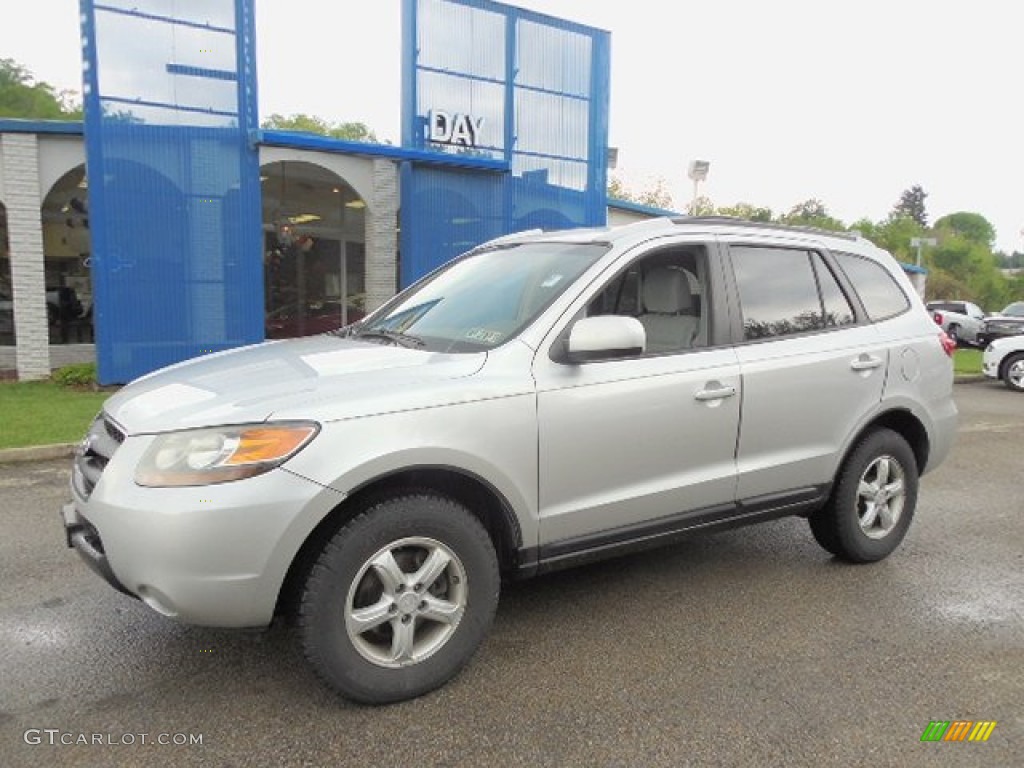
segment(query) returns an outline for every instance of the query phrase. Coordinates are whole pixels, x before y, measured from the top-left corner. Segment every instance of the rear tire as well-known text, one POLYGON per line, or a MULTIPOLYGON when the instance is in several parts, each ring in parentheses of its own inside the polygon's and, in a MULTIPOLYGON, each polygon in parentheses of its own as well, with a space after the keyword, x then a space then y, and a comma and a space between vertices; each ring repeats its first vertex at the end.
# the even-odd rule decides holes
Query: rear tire
POLYGON ((1012 390, 1018 392, 1024 392, 1024 353, 1017 353, 1008 357, 1004 362, 1002 368, 1002 378, 1006 386, 1012 390))
POLYGON ((809 515, 808 521, 813 537, 820 546, 832 555, 838 555, 838 543, 835 535, 834 528, 826 518, 822 511, 809 515))
POLYGON ((488 631, 496 610, 500 585, 498 565, 493 544, 480 522, 466 508, 447 498, 426 491, 383 499, 344 526, 326 545, 311 572, 304 589, 300 623, 306 657, 314 669, 331 688, 351 700, 371 704, 383 704, 414 698, 437 688, 455 676, 472 657, 488 631))
POLYGON ((957 347, 959 347, 961 343, 960 333, 960 329, 957 324, 949 325, 949 329, 947 330, 947 334, 957 347))
POLYGON ((822 547, 843 560, 855 563, 873 562, 884 558, 897 548, 907 532, 915 511, 918 488, 918 469, 915 456, 904 438, 892 430, 879 429, 866 435, 848 457, 839 473, 829 502, 810 518, 811 532, 822 547))

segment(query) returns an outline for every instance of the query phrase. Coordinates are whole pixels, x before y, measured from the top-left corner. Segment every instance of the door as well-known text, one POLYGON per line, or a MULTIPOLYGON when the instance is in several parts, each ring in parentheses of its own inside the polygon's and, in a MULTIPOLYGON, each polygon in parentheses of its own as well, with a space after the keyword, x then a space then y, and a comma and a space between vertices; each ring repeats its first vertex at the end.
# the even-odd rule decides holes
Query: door
POLYGON ((822 254, 809 249, 764 245, 732 245, 730 251, 743 325, 736 331, 744 340, 735 348, 742 374, 743 416, 737 450, 738 500, 748 503, 792 493, 795 500, 812 489, 824 490, 836 470, 838 455, 853 432, 879 409, 888 363, 888 352, 875 327, 869 323, 856 301, 852 302, 822 254))
POLYGON ((650 248, 628 260, 615 275, 580 299, 568 318, 554 330, 536 356, 534 372, 538 395, 540 536, 541 557, 555 557, 665 532, 702 516, 722 516, 733 509, 735 489, 735 455, 740 399, 739 368, 733 348, 716 342, 726 323, 716 324, 715 298, 725 294, 718 260, 712 270, 709 255, 715 250, 701 243, 677 243, 650 248), (564 338, 575 320, 597 314, 623 314, 637 317, 648 331, 649 345, 645 353, 578 365, 554 361, 549 351, 560 335, 564 338))

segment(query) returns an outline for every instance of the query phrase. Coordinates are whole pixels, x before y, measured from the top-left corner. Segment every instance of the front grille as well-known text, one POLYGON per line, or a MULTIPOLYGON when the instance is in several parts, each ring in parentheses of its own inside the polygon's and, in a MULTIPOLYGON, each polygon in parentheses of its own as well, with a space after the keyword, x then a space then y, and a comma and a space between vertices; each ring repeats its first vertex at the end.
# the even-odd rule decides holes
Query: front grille
POLYGON ((125 438, 124 432, 102 413, 93 423, 76 452, 73 475, 76 488, 83 498, 88 498, 94 489, 107 465, 125 438))

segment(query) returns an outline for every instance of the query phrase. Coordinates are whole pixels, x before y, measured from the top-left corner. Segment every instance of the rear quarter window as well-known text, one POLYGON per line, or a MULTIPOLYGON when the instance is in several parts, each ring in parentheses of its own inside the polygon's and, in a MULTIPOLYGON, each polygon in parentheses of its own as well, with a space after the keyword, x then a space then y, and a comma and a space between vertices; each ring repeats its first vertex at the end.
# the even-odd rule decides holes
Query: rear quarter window
POLYGON ((887 319, 903 313, 912 305, 903 290, 886 268, 871 259, 847 253, 836 253, 835 256, 842 270, 846 274, 860 298, 870 319, 875 322, 887 319))

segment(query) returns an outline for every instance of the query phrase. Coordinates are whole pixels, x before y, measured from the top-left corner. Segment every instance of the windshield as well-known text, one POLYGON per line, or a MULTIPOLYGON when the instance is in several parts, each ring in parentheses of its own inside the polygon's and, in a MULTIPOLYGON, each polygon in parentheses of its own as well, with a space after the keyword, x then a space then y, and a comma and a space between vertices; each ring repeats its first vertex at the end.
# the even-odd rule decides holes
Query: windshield
POLYGON ((1024 316, 1024 302, 1014 302, 1009 305, 1003 310, 1001 314, 1009 316, 1024 316))
POLYGON ((444 352, 473 352, 496 347, 519 333, 608 249, 606 244, 555 243, 551 242, 502 246, 471 254, 454 261, 428 281, 351 330, 351 335, 444 352))

